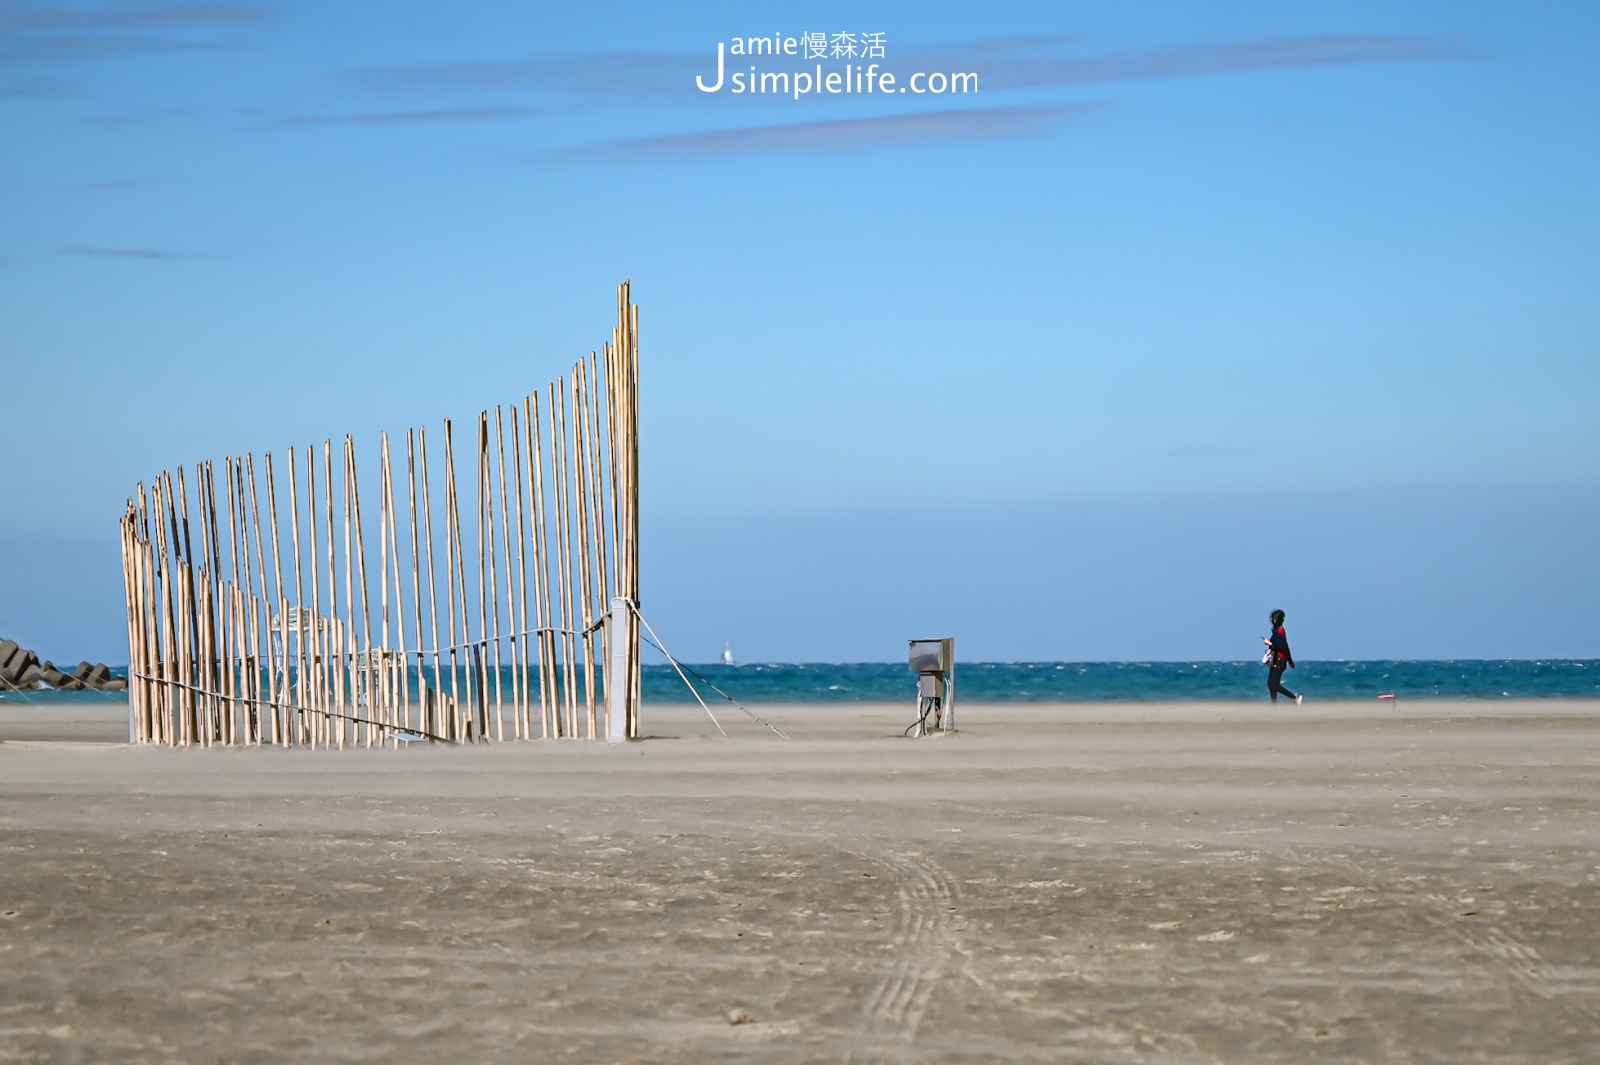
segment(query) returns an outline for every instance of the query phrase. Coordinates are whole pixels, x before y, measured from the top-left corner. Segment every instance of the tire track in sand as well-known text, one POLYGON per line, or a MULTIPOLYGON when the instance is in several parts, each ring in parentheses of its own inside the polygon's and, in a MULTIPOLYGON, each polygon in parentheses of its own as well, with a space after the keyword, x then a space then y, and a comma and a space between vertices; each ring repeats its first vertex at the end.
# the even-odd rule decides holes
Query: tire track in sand
MULTIPOLYGON (((1419 914, 1432 925, 1491 961, 1516 984, 1542 999, 1556 1003, 1571 1013, 1592 1023, 1600 1023, 1600 991, 1591 980, 1574 978, 1569 969, 1551 965, 1544 961, 1535 948, 1497 925, 1470 925, 1463 921, 1456 901, 1438 892, 1429 892, 1415 896, 1426 904, 1419 914)), ((1303 864, 1331 867, 1358 874, 1367 889, 1379 894, 1393 894, 1378 875, 1347 854, 1320 859, 1297 854, 1303 864)))
POLYGON ((876 1040, 911 1043, 951 954, 950 926, 959 891, 945 870, 931 859, 918 855, 881 856, 857 853, 859 857, 883 869, 892 879, 895 891, 895 923, 888 946, 894 957, 892 966, 865 999, 863 1007, 863 1032, 876 1040))
POLYGON ((1569 1011, 1593 1023, 1600 1023, 1600 999, 1593 984, 1576 981, 1560 968, 1547 964, 1534 947, 1495 925, 1471 929, 1455 914, 1459 907, 1453 900, 1436 892, 1421 896, 1435 908, 1428 916, 1430 922, 1450 933, 1454 938, 1493 960, 1518 984, 1540 998, 1558 1003, 1569 1011))

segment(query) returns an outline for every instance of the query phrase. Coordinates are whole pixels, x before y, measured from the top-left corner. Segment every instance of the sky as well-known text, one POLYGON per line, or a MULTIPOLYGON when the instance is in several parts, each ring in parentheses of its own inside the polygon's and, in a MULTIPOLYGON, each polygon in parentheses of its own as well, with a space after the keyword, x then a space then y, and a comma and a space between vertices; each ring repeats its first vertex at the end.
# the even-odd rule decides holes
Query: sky
POLYGON ((955 635, 959 657, 976 660, 1253 659, 1270 609, 1286 609, 1298 658, 1600 657, 1600 66, 1600 8, 1584 3, 531 4, 0 4, 0 631, 60 660, 128 661, 116 524, 134 482, 181 463, 469 416, 541 386, 609 336, 617 282, 631 278, 641 317, 644 611, 680 658, 786 661, 895 661, 908 637, 955 635), (890 92, 733 93, 736 71, 834 73, 872 60, 731 55, 735 40, 875 41, 890 92), (974 73, 975 92, 900 92, 974 73))

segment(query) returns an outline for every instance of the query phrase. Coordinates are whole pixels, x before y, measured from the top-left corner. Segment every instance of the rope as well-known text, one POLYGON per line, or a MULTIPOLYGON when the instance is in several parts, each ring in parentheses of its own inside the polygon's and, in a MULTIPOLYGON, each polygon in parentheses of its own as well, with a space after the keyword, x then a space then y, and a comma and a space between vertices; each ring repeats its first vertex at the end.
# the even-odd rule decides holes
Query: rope
POLYGON ((309 713, 365 724, 389 732, 423 737, 434 742, 454 744, 458 742, 417 728, 388 724, 357 716, 290 703, 277 703, 226 695, 170 678, 157 677, 131 671, 131 675, 150 682, 170 685, 196 692, 207 697, 254 707, 281 708, 294 710, 302 714, 309 713))
MULTIPOLYGON (((658 640, 636 604, 630 599, 624 599, 649 632, 645 639, 666 657, 677 670, 691 691, 704 708, 706 704, 697 691, 684 675, 685 671, 695 677, 755 721, 769 729, 781 738, 788 739, 787 735, 777 728, 756 715, 705 677, 689 667, 680 665, 658 640)), ((709 706, 706 713, 710 714, 709 706)))
POLYGON ((727 734, 699 693, 689 681, 682 668, 673 657, 656 639, 651 639, 655 634, 634 602, 629 598, 623 597, 625 601, 642 623, 650 635, 645 638, 666 656, 719 731, 725 738, 727 734))
POLYGON ((0 678, 0 685, 3 685, 3 691, 10 692, 20 695, 26 702, 31 703, 35 701, 24 689, 0 678))
MULTIPOLYGON (((23 688, 0 678, 0 690, 21 694, 25 701, 32 703, 34 700, 28 696, 23 688)), ((0 625, 23 639, 12 641, 21 646, 24 639, 31 644, 37 645, 34 641, 4 619, 0 619, 0 625)), ((86 686, 78 691, 90 691, 115 701, 120 701, 121 693, 86 686)), ((51 689, 61 691, 74 691, 74 689, 51 689)), ((37 652, 33 652, 37 657, 37 652)), ((32 651, 31 646, 28 650, 32 651)))

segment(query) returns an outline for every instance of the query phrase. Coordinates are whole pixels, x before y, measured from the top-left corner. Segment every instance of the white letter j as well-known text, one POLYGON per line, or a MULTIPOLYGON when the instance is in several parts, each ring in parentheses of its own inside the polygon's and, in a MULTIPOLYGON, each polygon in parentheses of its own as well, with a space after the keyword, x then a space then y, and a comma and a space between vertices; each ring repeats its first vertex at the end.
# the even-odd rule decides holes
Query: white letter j
POLYGON ((716 82, 713 86, 707 87, 704 83, 700 75, 696 75, 696 82, 699 89, 704 92, 712 92, 719 91, 723 84, 724 68, 724 45, 722 41, 717 43, 718 71, 716 82))

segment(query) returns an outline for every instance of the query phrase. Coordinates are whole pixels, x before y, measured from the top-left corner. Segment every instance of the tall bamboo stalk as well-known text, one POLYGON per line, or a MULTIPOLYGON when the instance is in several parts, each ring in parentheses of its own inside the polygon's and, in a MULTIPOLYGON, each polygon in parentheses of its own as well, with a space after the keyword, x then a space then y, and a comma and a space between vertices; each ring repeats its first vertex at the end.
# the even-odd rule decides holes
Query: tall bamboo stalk
POLYGON ((526 574, 527 544, 524 485, 522 471, 522 447, 518 408, 511 405, 511 436, 513 444, 513 484, 516 503, 517 543, 517 594, 515 600, 519 608, 520 623, 512 626, 520 632, 515 645, 518 699, 518 739, 531 738, 531 697, 528 684, 528 647, 529 633, 533 627, 529 617, 526 574))
POLYGON ((557 715, 553 645, 551 629, 554 623, 549 587, 549 562, 544 489, 544 466, 538 394, 530 395, 526 431, 530 458, 529 465, 530 487, 534 528, 536 630, 538 638, 542 738, 552 738, 552 734, 560 735, 558 727, 551 719, 557 715))
MULTIPOLYGON (((450 419, 444 419, 446 498, 446 549, 448 630, 450 642, 451 696, 454 709, 450 735, 472 738, 466 730, 466 722, 461 719, 462 704, 459 683, 464 646, 467 640, 465 592, 463 587, 460 609, 461 633, 459 644, 456 633, 456 576, 460 551, 458 508, 453 457, 453 434, 450 419)), ((470 673, 468 669, 467 701, 471 700, 470 673)), ((464 582, 464 563, 461 567, 464 582)))
MULTIPOLYGON (((432 696, 428 705, 428 731, 453 737, 453 714, 448 722, 442 719, 440 710, 443 693, 435 572, 435 550, 433 546, 429 478, 425 428, 418 428, 421 482, 423 489, 424 538, 427 563, 429 605, 430 611, 434 683, 432 696)), ((455 674, 452 670, 452 686, 455 674)))

